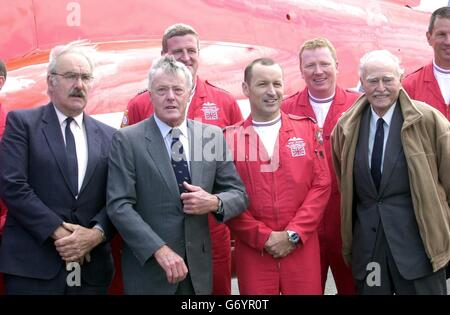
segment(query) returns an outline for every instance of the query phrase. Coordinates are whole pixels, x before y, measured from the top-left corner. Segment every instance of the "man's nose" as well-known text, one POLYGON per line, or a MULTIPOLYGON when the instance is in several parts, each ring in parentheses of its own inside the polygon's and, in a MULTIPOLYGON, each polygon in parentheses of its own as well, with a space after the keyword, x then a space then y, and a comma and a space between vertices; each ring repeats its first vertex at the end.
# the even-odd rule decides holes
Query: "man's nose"
POLYGON ((267 87, 266 93, 271 96, 275 95, 276 94, 274 86, 271 84, 270 83, 267 87))
POLYGON ((183 61, 188 61, 189 59, 190 58, 188 53, 187 50, 183 50, 180 56, 180 60, 183 61))
POLYGON ((79 75, 75 78, 74 83, 74 85, 78 87, 82 87, 83 85, 83 81, 81 75, 79 75))
POLYGON ((379 80, 377 86, 377 90, 385 91, 383 90, 385 90, 385 86, 383 82, 383 80, 379 80))
POLYGON ((169 88, 167 93, 167 97, 170 99, 174 99, 175 98, 175 94, 173 90, 174 89, 169 88))
POLYGON ((323 69, 322 69, 321 65, 317 64, 318 65, 315 65, 314 69, 314 73, 319 74, 323 73, 323 69))

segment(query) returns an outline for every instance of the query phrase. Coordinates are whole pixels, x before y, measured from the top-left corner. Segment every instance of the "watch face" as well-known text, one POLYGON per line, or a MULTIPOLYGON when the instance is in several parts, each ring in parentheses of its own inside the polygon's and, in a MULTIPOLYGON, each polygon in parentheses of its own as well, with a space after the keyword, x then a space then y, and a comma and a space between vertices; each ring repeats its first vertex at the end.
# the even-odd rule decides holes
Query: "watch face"
POLYGON ((299 235, 295 232, 290 231, 288 232, 289 234, 289 241, 293 243, 297 243, 299 240, 299 235))

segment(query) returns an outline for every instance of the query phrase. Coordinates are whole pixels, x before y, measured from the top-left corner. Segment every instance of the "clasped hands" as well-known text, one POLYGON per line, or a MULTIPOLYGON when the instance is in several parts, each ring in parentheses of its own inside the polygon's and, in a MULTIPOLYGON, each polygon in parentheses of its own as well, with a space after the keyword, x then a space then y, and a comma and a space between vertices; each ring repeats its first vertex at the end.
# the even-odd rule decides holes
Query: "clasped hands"
POLYGON ((66 263, 73 262, 78 262, 81 266, 85 261, 90 263, 90 251, 102 242, 102 232, 96 228, 86 228, 80 225, 63 222, 63 224, 56 229, 52 235, 56 249, 61 257, 66 263))
POLYGON ((275 258, 281 258, 286 256, 292 252, 296 247, 293 243, 289 241, 288 235, 286 231, 272 231, 268 239, 265 244, 264 249, 271 255, 275 258))

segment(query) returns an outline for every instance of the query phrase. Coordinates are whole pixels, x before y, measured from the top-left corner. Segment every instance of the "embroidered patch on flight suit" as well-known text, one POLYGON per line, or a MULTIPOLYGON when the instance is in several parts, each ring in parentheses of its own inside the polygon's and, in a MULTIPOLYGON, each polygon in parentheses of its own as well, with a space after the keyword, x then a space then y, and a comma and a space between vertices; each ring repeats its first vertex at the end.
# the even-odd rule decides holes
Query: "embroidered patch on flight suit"
POLYGON ((216 104, 208 102, 204 103, 203 102, 202 108, 201 110, 203 111, 205 120, 219 120, 219 116, 218 114, 219 108, 216 104))
POLYGON ((318 128, 315 133, 316 140, 318 141, 320 145, 323 145, 323 130, 322 128, 318 128))
POLYGON ((291 150, 291 153, 292 157, 297 157, 304 156, 306 155, 305 142, 302 138, 293 137, 295 138, 290 138, 288 141, 287 147, 291 150))

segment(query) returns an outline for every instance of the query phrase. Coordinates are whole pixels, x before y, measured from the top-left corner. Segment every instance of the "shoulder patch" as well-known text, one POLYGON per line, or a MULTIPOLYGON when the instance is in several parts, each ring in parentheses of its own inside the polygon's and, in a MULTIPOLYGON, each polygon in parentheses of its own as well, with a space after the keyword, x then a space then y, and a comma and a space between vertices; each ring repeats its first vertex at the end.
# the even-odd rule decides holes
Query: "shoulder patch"
POLYGON ((307 116, 300 116, 292 114, 287 114, 290 119, 295 120, 303 120, 308 119, 315 123, 317 123, 315 119, 311 117, 307 116))

